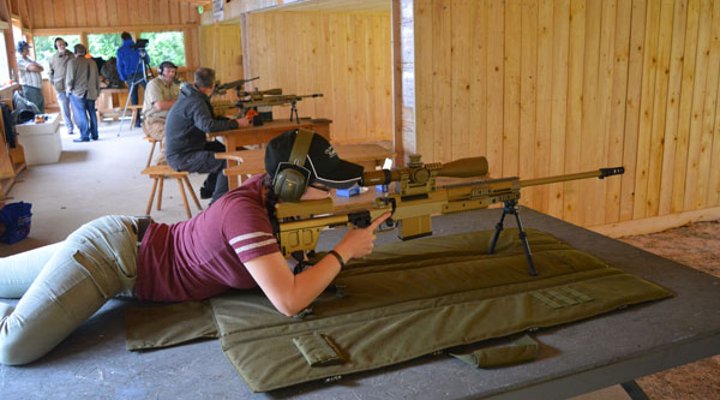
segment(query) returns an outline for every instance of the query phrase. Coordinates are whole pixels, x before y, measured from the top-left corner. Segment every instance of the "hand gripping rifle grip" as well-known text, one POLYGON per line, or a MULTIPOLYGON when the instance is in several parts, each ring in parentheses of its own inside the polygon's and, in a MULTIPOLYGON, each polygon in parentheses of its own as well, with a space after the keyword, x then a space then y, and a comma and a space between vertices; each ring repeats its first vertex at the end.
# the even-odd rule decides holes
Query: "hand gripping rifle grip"
POLYGON ((600 170, 600 174, 599 179, 603 179, 606 177, 616 175, 620 175, 624 174, 625 170, 623 166, 619 166, 621 167, 601 168, 600 170))

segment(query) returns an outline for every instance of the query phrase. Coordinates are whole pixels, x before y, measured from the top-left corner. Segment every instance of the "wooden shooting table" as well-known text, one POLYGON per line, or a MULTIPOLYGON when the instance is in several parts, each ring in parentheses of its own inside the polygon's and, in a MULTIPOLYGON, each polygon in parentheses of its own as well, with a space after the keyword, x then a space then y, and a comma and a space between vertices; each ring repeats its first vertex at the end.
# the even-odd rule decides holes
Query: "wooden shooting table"
POLYGON ((299 124, 293 121, 281 120, 267 121, 263 125, 257 126, 242 127, 237 129, 217 132, 207 133, 210 138, 222 138, 228 152, 239 150, 244 146, 262 144, 268 143, 271 139, 280 134, 290 130, 301 128, 315 131, 330 141, 330 124, 332 121, 328 119, 318 119, 302 118, 299 124))
MULTIPOLYGON (((218 153, 216 157, 222 159, 226 159, 228 164, 228 170, 241 164, 237 156, 232 155, 238 150, 242 150, 243 146, 256 145, 264 145, 278 135, 287 131, 300 128, 311 130, 330 140, 330 125, 332 121, 328 119, 319 119, 301 118, 299 124, 293 121, 283 120, 266 121, 263 125, 244 127, 232 130, 207 133, 210 138, 221 138, 227 149, 227 153, 218 153)), ((229 179, 229 188, 232 189, 238 186, 238 179, 229 179)))

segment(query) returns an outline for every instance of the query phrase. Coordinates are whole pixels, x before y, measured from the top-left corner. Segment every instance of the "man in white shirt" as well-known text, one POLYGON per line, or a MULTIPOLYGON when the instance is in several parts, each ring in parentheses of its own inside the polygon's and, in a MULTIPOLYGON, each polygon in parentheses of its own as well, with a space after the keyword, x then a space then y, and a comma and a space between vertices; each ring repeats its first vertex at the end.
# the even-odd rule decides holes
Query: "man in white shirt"
POLYGON ((44 107, 44 99, 42 93, 42 78, 41 74, 43 67, 29 57, 29 49, 32 47, 25 41, 19 41, 17 47, 17 51, 20 56, 17 61, 19 72, 19 81, 23 89, 23 93, 26 98, 37 106, 41 114, 45 112, 44 107))

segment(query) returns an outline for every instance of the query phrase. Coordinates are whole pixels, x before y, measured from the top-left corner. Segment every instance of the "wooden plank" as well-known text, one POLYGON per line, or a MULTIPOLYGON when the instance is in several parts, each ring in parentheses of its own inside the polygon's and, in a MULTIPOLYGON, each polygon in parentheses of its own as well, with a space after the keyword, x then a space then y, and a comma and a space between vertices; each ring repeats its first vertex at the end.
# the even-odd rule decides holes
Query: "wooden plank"
POLYGON ((682 226, 690 223, 704 221, 712 221, 720 219, 720 207, 689 211, 664 216, 641 219, 590 227, 588 229, 592 230, 602 235, 615 238, 652 233, 658 232, 682 226))
POLYGON ((623 165, 626 171, 621 180, 620 220, 623 221, 632 219, 635 199, 635 183, 640 113, 640 99, 642 91, 642 84, 644 53, 645 30, 647 6, 645 0, 633 1, 632 8, 630 47, 628 74, 628 84, 626 104, 626 113, 623 149, 623 165))
POLYGON ((521 78, 521 49, 522 33, 521 29, 522 17, 522 4, 520 0, 510 0, 505 2, 505 41, 504 46, 505 50, 504 103, 503 169, 501 176, 517 176, 519 172, 518 168, 520 124, 521 78))
POLYGON ((688 151, 693 102, 693 89, 695 85, 695 70, 697 57, 700 10, 700 0, 689 0, 688 6, 682 67, 682 77, 678 121, 676 138, 675 159, 673 170, 673 176, 670 212, 675 214, 684 211, 684 204, 685 184, 688 160, 688 151))
POLYGON ((431 0, 417 0, 413 7, 415 26, 424 28, 415 30, 415 58, 414 62, 416 91, 415 96, 415 112, 416 140, 414 152, 431 156, 433 132, 433 107, 434 103, 433 70, 433 63, 435 48, 433 42, 434 23, 431 0))
POLYGON ((679 113, 683 67, 683 58, 685 51, 685 36, 687 29, 687 0, 678 0, 674 7, 674 16, 672 32, 672 43, 669 66, 666 119, 665 120, 665 134, 663 140, 664 147, 662 157, 662 163, 659 182, 658 205, 657 215, 665 215, 670 213, 672 199, 674 171, 677 166, 675 158, 678 140, 678 131, 679 113))
POLYGON ((100 22, 105 20, 98 18, 99 10, 100 8, 105 7, 103 3, 92 0, 86 0, 84 1, 86 12, 85 19, 85 23, 80 26, 95 26, 100 24, 100 22))
POLYGON ((345 14, 333 14, 330 18, 330 26, 332 42, 333 66, 332 76, 333 82, 334 113, 332 117, 333 121, 333 132, 340 138, 347 139, 347 134, 351 128, 348 123, 350 114, 349 91, 349 85, 351 74, 349 70, 350 66, 348 53, 349 49, 350 33, 348 32, 349 24, 349 15, 345 14))
POLYGON ((64 3, 60 2, 53 2, 52 4, 55 11, 54 14, 54 27, 65 27, 69 25, 66 23, 65 8, 64 3))
MULTIPOLYGON (((568 104, 567 111, 567 129, 565 137, 566 148, 565 153, 565 173, 577 172, 581 170, 580 158, 581 146, 583 90, 583 73, 585 53, 585 0, 571 0, 569 13, 570 19, 569 31, 568 88, 567 100, 568 104)), ((564 188, 563 219, 570 222, 577 223, 581 212, 578 208, 580 196, 577 182, 568 182, 563 184, 564 188)))
MULTIPOLYGON (((553 176, 563 174, 566 154, 566 131, 568 100, 569 54, 570 0, 553 1, 554 8, 553 12, 552 79, 551 124, 549 155, 550 167, 549 174, 553 176)), ((546 212, 555 217, 561 218, 563 214, 564 191, 562 182, 557 184, 548 185, 548 204, 546 212)))
POLYGON ((170 20, 169 23, 172 24, 181 24, 180 11, 180 10, 177 3, 178 2, 172 1, 169 8, 169 12, 170 12, 169 16, 170 20))
MULTIPOLYGON (((537 177, 533 170, 535 158, 542 156, 535 153, 535 140, 537 101, 537 59, 538 13, 537 0, 525 0, 521 4, 520 67, 519 127, 518 146, 518 151, 516 155, 518 163, 518 175, 523 179, 537 177)), ((523 191, 521 202, 534 208, 534 190, 523 191)))
POLYGON ((648 209, 647 198, 650 150, 652 137, 652 127, 655 96, 655 87, 658 68, 658 39, 655 33, 659 31, 661 3, 651 0, 648 4, 644 53, 642 86, 639 127, 635 187, 635 198, 633 214, 633 219, 638 219, 646 217, 648 209))
MULTIPOLYGON (((597 139, 601 134, 601 120, 607 117, 597 110, 602 108, 601 90, 599 83, 601 56, 601 33, 603 18, 603 10, 605 2, 591 2, 587 3, 585 13, 585 53, 583 75, 582 118, 581 116, 582 125, 580 133, 580 163, 581 170, 597 168, 597 152, 603 152, 603 148, 597 148, 597 139)), ((577 183, 580 193, 577 218, 577 222, 581 225, 585 225, 598 214, 595 203, 597 183, 590 181, 579 181, 577 183)))
MULTIPOLYGON (((75 26, 80 27, 96 25, 88 23, 87 11, 84 0, 75 0, 75 26)), ((69 0, 64 0, 67 1, 69 0)))
MULTIPOLYGON (((609 131, 609 117, 611 111, 614 65, 614 49, 616 29, 617 0, 602 1, 601 14, 601 20, 599 26, 599 42, 596 107, 594 111, 597 117, 597 131, 595 136, 588 137, 586 142, 595 150, 587 161, 596 168, 607 165, 609 131)), ((607 180, 599 181, 586 181, 590 189, 587 193, 589 197, 585 204, 585 225, 594 225, 605 223, 605 215, 607 190, 606 189, 607 180)))
MULTIPOLYGON (((713 132, 712 153, 711 153, 709 178, 708 193, 706 203, 706 207, 712 207, 720 205, 720 168, 716 167, 720 164, 720 121, 718 117, 720 114, 720 101, 717 101, 715 113, 716 117, 713 132)), ((720 96, 720 81, 716 90, 717 96, 720 96)))
MULTIPOLYGON (((554 41, 553 18, 554 6, 552 0, 541 0, 538 5, 537 52, 537 105, 535 131, 535 139, 533 145, 534 160, 533 173, 536 177, 550 176, 550 154, 552 134, 553 70, 553 45, 554 41)), ((549 209, 549 188, 546 184, 535 188, 533 195, 533 207, 544 212, 549 209)))
POLYGON ((707 88, 711 36, 713 19, 712 10, 712 1, 708 0, 701 1, 697 49, 696 68, 692 107, 688 145, 688 161, 685 182, 684 203, 683 210, 688 211, 696 209, 696 194, 698 189, 699 161, 703 123, 703 113, 707 88))
POLYGON ((446 60, 451 63, 451 75, 450 79, 452 116, 451 120, 445 120, 445 126, 449 127, 452 135, 451 152, 451 160, 479 154, 472 154, 472 144, 473 140, 471 131, 470 112, 471 93, 470 70, 473 50, 471 46, 472 32, 471 28, 475 7, 461 1, 454 1, 451 5, 451 11, 450 54, 450 58, 446 60))
POLYGON ((501 176, 503 171, 503 154, 504 120, 505 116, 504 107, 505 100, 504 85, 505 66, 504 59, 505 35, 505 11, 504 2, 492 0, 484 0, 488 10, 488 32, 486 41, 488 50, 487 63, 488 74, 486 79, 487 91, 486 95, 487 121, 486 129, 487 133, 487 151, 486 155, 489 165, 489 172, 491 176, 501 176))
MULTIPOLYGON (((708 195, 709 188, 714 185, 709 181, 710 175, 710 171, 713 167, 710 162, 712 155, 713 135, 716 118, 716 107, 718 100, 718 93, 717 89, 720 76, 720 1, 714 1, 712 4, 712 28, 710 34, 710 51, 708 63, 708 76, 706 86, 705 104, 704 106, 700 145, 700 152, 695 154, 699 158, 698 163, 698 176, 694 202, 695 208, 700 209, 706 207, 706 202, 708 195)), ((713 168, 718 168, 717 164, 713 168)))
POLYGON ((648 172, 648 178, 646 202, 647 203, 646 216, 654 216, 658 215, 661 176, 663 161, 665 131, 668 102, 668 91, 672 40, 674 6, 674 0, 663 0, 661 4, 657 62, 657 70, 654 96, 655 96, 652 118, 648 172))
POLYGON ((366 111, 368 107, 367 91, 365 89, 365 81, 367 65, 367 28, 365 19, 355 15, 347 14, 348 46, 349 51, 347 55, 348 63, 349 78, 348 98, 349 124, 346 135, 348 141, 361 142, 366 140, 367 128, 366 111))
POLYGON ((114 9, 114 14, 109 14, 110 18, 115 22, 110 25, 130 25, 129 10, 129 0, 118 0, 114 6, 109 6, 114 9))
POLYGON ((378 83, 376 90, 378 96, 375 106, 375 111, 379 117, 377 122, 378 126, 374 128, 375 132, 372 140, 391 140, 394 136, 393 116, 395 111, 393 92, 393 85, 394 61, 392 57, 392 53, 391 46, 386 46, 393 43, 392 31, 393 27, 389 15, 379 15, 374 18, 380 22, 378 28, 381 32, 375 32, 375 35, 380 38, 376 41, 376 53, 379 54, 377 70, 375 77, 378 83))
POLYGON ((433 76, 432 82, 433 88, 433 97, 429 100, 433 102, 432 111, 433 129, 427 137, 430 147, 425 154, 421 153, 425 162, 446 162, 452 160, 453 133, 447 134, 447 126, 454 116, 451 104, 452 100, 452 81, 451 48, 448 44, 451 40, 452 19, 451 14, 451 0, 434 0, 432 4, 432 38, 433 56, 432 60, 433 76))
MULTIPOLYGON (((632 0, 618 0, 615 16, 616 20, 614 51, 612 91, 612 97, 610 107, 610 115, 608 127, 608 143, 606 159, 606 166, 612 167, 623 165, 623 154, 624 132, 629 65, 632 16, 632 0)), ((621 179, 608 179, 606 183, 605 214, 604 223, 610 223, 618 221, 620 217, 620 211, 621 179)))
POLYGON ((60 4, 64 4, 63 5, 65 16, 65 27, 78 27, 76 18, 77 6, 75 0, 65 0, 60 4))
POLYGON ((486 156, 488 152, 487 145, 489 141, 490 134, 486 126, 489 125, 487 111, 489 107, 487 100, 488 58, 489 54, 488 43, 488 8, 485 2, 472 2, 468 11, 470 27, 470 46, 471 56, 467 58, 469 73, 469 95, 468 108, 469 118, 468 137, 469 141, 465 156, 486 156))

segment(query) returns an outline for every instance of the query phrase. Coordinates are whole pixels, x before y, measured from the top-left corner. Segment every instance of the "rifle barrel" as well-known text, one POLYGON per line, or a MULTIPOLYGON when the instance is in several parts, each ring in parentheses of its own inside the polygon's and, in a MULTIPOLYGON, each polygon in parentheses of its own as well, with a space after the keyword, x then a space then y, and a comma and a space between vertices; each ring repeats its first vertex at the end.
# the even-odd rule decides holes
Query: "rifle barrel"
POLYGON ((525 187, 541 185, 582 179, 595 178, 603 179, 608 176, 619 175, 624 174, 624 167, 603 168, 596 170, 583 172, 579 173, 532 179, 524 180, 520 180, 520 187, 525 187))

